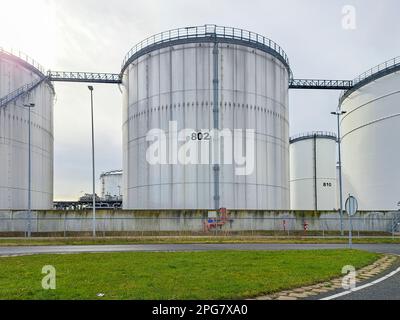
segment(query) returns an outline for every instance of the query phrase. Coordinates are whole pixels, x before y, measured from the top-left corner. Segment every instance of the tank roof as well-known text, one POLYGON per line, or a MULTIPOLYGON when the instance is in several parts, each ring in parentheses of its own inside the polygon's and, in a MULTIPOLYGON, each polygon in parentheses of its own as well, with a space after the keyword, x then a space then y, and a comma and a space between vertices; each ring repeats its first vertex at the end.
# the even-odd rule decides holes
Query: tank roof
POLYGON ((17 61, 17 62, 36 73, 41 77, 45 77, 46 72, 44 67, 26 54, 20 51, 10 50, 5 50, 4 48, 0 47, 0 56, 6 57, 6 58, 17 61))
POLYGON ((287 68, 290 78, 292 78, 292 73, 290 67, 289 60, 283 49, 273 41, 263 36, 253 32, 236 28, 206 24, 203 26, 196 26, 180 28, 166 31, 152 36, 144 40, 136 45, 129 51, 125 57, 121 67, 121 75, 131 62, 152 51, 169 46, 190 43, 213 42, 239 44, 247 46, 264 51, 274 56, 282 62, 287 68))
POLYGON ((290 144, 304 140, 315 139, 313 138, 322 139, 337 140, 337 134, 330 132, 316 131, 314 132, 309 132, 296 135, 290 138, 290 144))
POLYGON ((340 106, 344 101, 344 100, 350 96, 354 92, 364 86, 378 79, 390 74, 400 71, 400 56, 394 58, 384 62, 374 67, 363 73, 355 79, 353 81, 353 87, 348 90, 343 92, 340 98, 340 106))

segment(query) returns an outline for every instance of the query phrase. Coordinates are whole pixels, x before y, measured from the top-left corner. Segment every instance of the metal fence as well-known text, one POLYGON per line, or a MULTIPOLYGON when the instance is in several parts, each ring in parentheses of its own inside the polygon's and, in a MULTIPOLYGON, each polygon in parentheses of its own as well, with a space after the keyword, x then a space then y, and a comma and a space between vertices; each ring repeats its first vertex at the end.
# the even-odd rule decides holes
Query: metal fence
MULTIPOLYGON (((219 219, 203 217, 160 217, 98 216, 96 220, 96 228, 98 236, 115 236, 136 235, 140 236, 151 235, 157 236, 161 235, 207 235, 214 236, 231 235, 276 236, 288 237, 297 236, 310 236, 327 237, 339 235, 340 221, 339 217, 287 217, 283 216, 275 217, 254 217, 219 219)), ((92 218, 89 214, 84 217, 65 214, 56 217, 52 216, 47 217, 39 216, 34 216, 32 220, 32 232, 37 235, 48 236, 63 236, 88 235, 92 232, 93 224, 92 218)), ((352 219, 354 236, 396 236, 400 231, 400 216, 398 212, 384 217, 377 215, 366 215, 352 219)), ((28 220, 27 216, 22 212, 14 217, 0 217, 0 236, 23 236, 27 230, 28 220)), ((346 234, 349 229, 349 220, 346 215, 344 222, 344 230, 346 234)))

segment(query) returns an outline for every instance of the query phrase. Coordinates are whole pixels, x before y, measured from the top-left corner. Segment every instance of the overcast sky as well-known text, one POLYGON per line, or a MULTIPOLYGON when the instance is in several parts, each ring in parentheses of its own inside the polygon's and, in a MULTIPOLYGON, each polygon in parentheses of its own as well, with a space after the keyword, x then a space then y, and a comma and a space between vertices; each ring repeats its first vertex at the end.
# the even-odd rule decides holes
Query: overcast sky
MULTIPOLYGON (((20 49, 33 57, 48 69, 74 71, 119 72, 121 63, 127 51, 138 42, 151 35, 168 29, 193 25, 215 24, 243 28, 265 35, 280 44, 289 56, 295 78, 351 79, 377 64, 399 55, 400 51, 400 24, 399 20, 400 4, 399 0, 328 0, 249 0, 245 1, 225 0, 140 0, 0 0, 0 47, 20 49), (343 29, 343 6, 355 7, 356 29, 343 29)), ((57 95, 55 107, 55 200, 75 199, 81 195, 81 191, 91 192, 90 96, 86 84, 62 84, 55 84, 57 95)), ((122 168, 121 95, 117 85, 95 85, 97 175, 104 171, 122 168)), ((337 108, 338 92, 316 91, 290 91, 290 104, 291 135, 314 130, 335 131, 335 119, 328 114, 337 108)))

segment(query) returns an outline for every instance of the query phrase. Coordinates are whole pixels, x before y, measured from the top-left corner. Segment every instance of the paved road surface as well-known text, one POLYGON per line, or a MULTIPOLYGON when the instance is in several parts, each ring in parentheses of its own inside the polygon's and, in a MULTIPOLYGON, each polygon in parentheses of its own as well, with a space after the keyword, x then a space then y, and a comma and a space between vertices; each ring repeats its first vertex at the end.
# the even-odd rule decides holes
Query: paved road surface
MULTIPOLYGON (((231 250, 304 250, 327 249, 342 249, 348 246, 341 244, 301 244, 297 245, 293 244, 161 244, 159 245, 109 245, 87 246, 48 246, 0 247, 0 256, 17 255, 65 253, 117 252, 166 252, 189 251, 231 250)), ((400 272, 394 276, 376 285, 348 295, 338 298, 341 300, 367 300, 371 299, 386 300, 400 300, 400 272)), ((356 244, 353 248, 372 252, 387 253, 400 255, 400 244, 356 244)), ((326 297, 326 296, 315 297, 318 299, 326 297)), ((328 295, 333 295, 333 292, 328 295)))
MULTIPOLYGON (((8 247, 0 247, 0 256, 11 255, 36 254, 71 253, 108 252, 165 252, 188 251, 232 250, 305 250, 328 249, 342 249, 347 248, 347 245, 341 244, 154 244, 150 245, 94 245, 72 246, 30 246, 8 247)), ((387 253, 391 253, 400 255, 400 244, 385 244, 381 245, 373 244, 357 244, 353 248, 372 252, 387 253)))
POLYGON ((339 298, 336 300, 400 300, 400 273, 398 273, 391 278, 386 280, 371 287, 350 294, 339 298))

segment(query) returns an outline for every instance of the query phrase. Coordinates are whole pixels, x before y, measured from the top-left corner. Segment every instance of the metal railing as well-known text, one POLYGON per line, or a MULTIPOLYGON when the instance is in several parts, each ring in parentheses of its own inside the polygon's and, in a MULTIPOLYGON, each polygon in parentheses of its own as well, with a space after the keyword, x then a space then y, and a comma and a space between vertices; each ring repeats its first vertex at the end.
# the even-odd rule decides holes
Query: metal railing
POLYGON ((289 89, 315 89, 338 90, 343 90, 352 88, 354 82, 350 80, 336 80, 316 79, 291 79, 289 83, 289 89))
POLYGON ((387 74, 393 70, 400 70, 400 56, 394 58, 384 62, 370 69, 363 73, 353 80, 353 87, 348 90, 342 92, 339 100, 341 104, 347 96, 348 97, 355 90, 361 87, 365 84, 371 81, 379 78, 387 74))
POLYGON ((100 83, 112 83, 117 84, 121 83, 121 79, 119 74, 107 73, 82 72, 78 72, 56 71, 48 71, 47 75, 51 81, 74 82, 100 83))
POLYGON ((324 131, 314 131, 316 132, 311 132, 301 133, 290 137, 290 142, 300 139, 305 138, 310 138, 315 136, 320 137, 327 137, 337 139, 337 135, 335 133, 324 131))
POLYGON ((363 73, 359 76, 353 80, 353 85, 355 85, 380 72, 388 70, 398 66, 400 66, 400 56, 395 58, 394 58, 380 64, 374 67, 363 73))
POLYGON ((4 98, 0 98, 0 107, 2 107, 8 104, 33 90, 43 82, 48 79, 45 77, 36 80, 19 88, 3 97, 4 98))
POLYGON ((263 36, 253 32, 241 29, 230 27, 226 27, 214 25, 206 25, 202 26, 198 26, 175 29, 156 34, 142 41, 133 47, 126 55, 121 66, 122 71, 131 58, 142 50, 148 47, 176 40, 187 39, 206 38, 204 37, 216 38, 240 40, 245 42, 254 43, 265 46, 273 50, 279 54, 289 66, 289 61, 288 57, 282 48, 275 42, 263 36))
POLYGON ((19 50, 17 50, 11 49, 7 50, 1 47, 0 48, 0 53, 19 58, 32 66, 43 74, 46 72, 44 67, 35 60, 23 52, 19 50))

